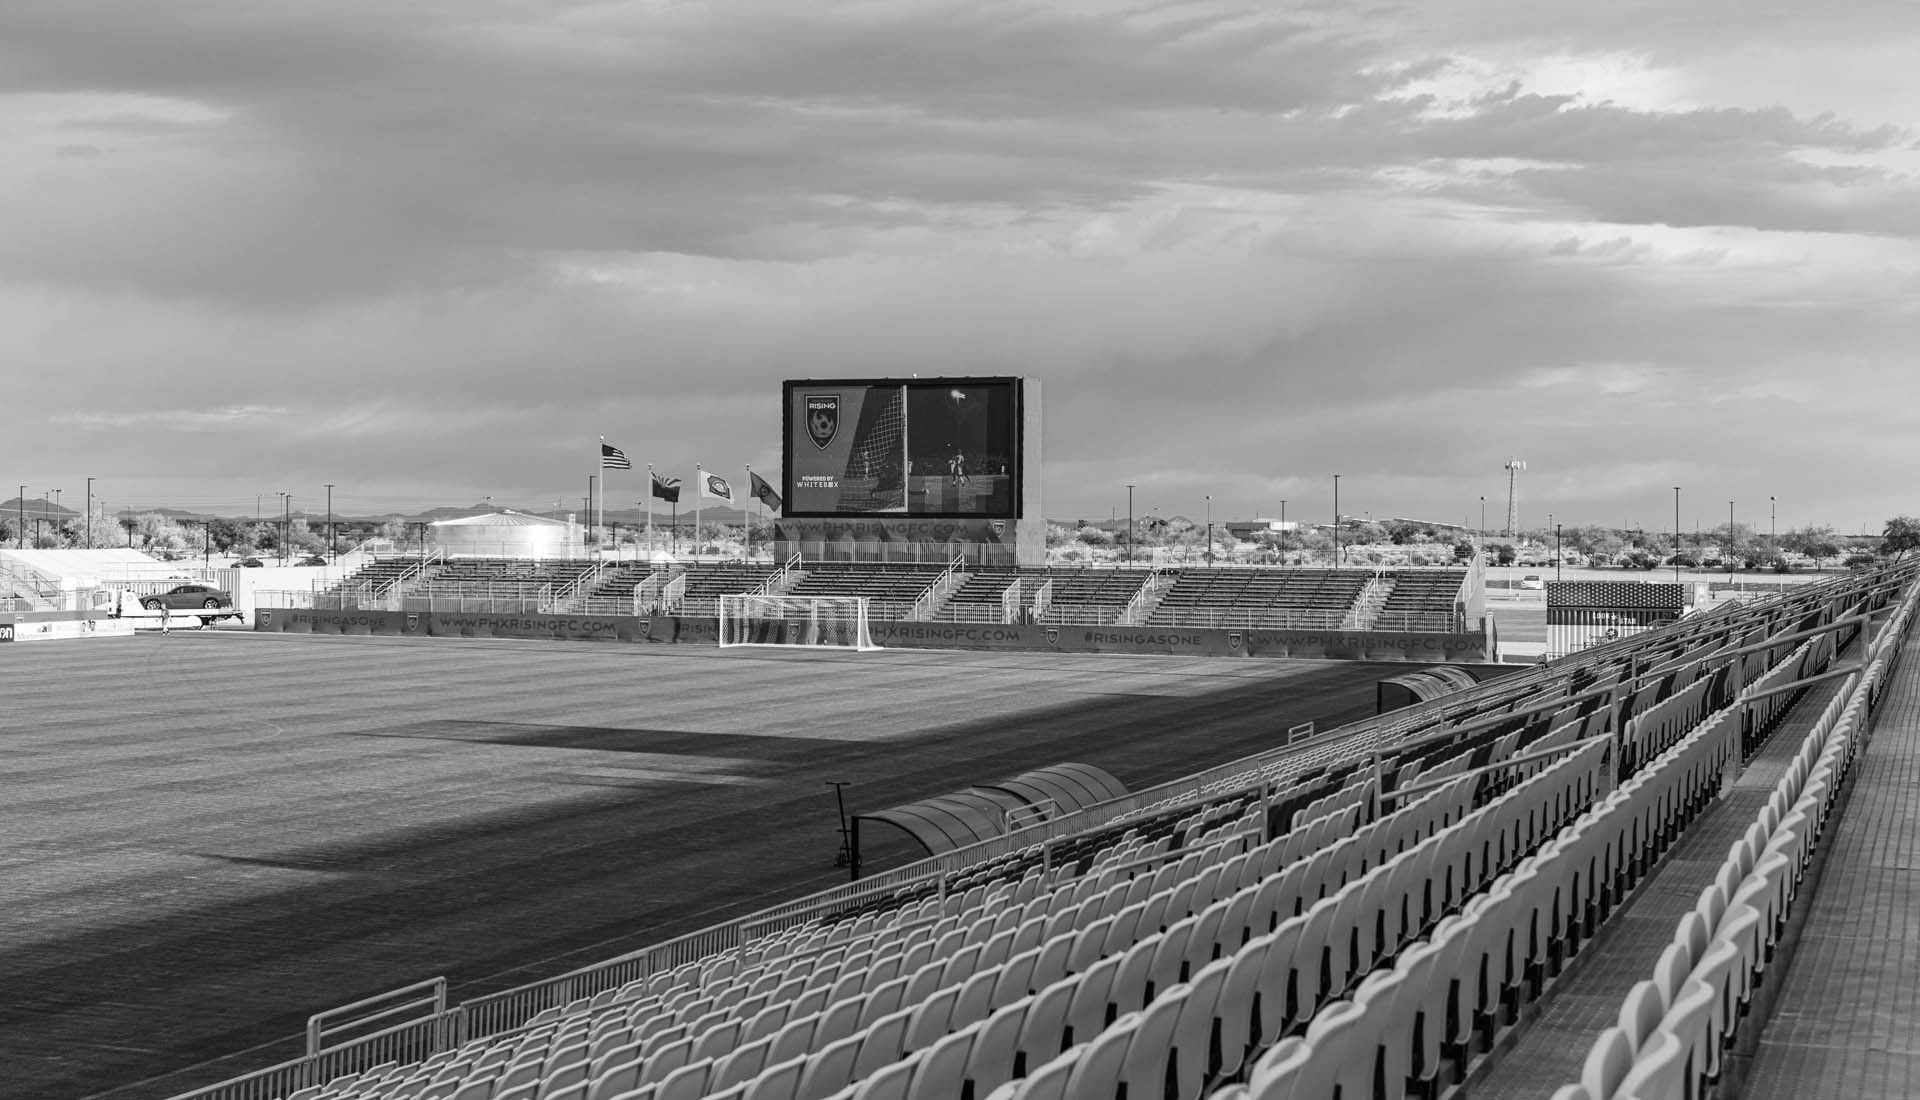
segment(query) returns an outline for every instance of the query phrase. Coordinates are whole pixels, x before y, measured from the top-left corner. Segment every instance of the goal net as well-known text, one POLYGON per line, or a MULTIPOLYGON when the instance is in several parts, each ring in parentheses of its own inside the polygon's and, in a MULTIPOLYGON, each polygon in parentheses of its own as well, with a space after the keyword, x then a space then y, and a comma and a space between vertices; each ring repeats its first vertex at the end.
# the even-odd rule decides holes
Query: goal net
POLYGON ((722 595, 719 599, 719 646, 799 646, 845 648, 863 651, 879 649, 870 634, 868 597, 828 596, 722 595))

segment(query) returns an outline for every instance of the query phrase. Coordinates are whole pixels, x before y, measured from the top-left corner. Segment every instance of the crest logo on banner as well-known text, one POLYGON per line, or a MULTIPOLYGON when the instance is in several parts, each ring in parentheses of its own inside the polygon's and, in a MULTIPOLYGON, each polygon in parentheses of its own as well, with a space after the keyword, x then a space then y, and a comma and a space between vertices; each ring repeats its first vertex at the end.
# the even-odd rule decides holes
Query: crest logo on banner
POLYGON ((840 405, 841 399, 839 395, 806 395, 804 399, 808 434, 818 449, 824 450, 833 442, 840 424, 840 405))
POLYGON ((265 626, 271 625, 272 621, 272 610, 263 610, 258 611, 258 621, 260 625, 265 626))
POLYGON ((1236 630, 1228 633, 1228 643, 1230 648, 1240 648, 1242 641, 1242 634, 1236 630))
POLYGON ((650 620, 646 618, 641 618, 637 620, 638 626, 638 632, 643 638, 649 634, 650 620))
POLYGON ((407 614, 406 629, 410 632, 418 629, 419 618, 417 614, 407 614))
POLYGON ((1005 535, 1006 527, 1006 520, 995 519, 990 521, 990 527, 996 537, 1001 537, 1005 535))
POLYGON ((1059 629, 1049 627, 1046 631, 1046 639, 1050 645, 1057 645, 1059 637, 1059 629))

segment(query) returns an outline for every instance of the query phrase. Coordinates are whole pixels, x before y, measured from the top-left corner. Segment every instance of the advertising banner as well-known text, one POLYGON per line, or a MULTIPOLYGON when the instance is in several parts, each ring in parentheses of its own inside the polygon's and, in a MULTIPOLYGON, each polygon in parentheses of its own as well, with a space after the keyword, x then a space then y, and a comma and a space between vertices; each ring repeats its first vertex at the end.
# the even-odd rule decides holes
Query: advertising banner
MULTIPOLYGON (((1079 626, 877 621, 872 624, 873 641, 883 647, 1264 657, 1422 663, 1481 663, 1491 661, 1488 639, 1479 634, 1246 629, 1214 629, 1137 626, 1079 626)), ((255 630, 275 632, 471 637, 544 638, 666 644, 717 644, 717 620, 707 617, 656 616, 650 617, 263 609, 255 615, 255 630)))

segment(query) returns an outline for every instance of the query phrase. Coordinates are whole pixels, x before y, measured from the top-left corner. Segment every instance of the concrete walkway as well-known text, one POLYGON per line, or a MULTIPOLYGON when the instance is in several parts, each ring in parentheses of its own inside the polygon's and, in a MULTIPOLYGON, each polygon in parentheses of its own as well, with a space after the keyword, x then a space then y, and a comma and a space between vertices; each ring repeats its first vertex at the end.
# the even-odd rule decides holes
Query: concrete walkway
POLYGON ((1460 1094, 1473 1100, 1542 1100, 1563 1084, 1577 1081, 1587 1053, 1599 1033, 1616 1022, 1622 1002, 1633 984, 1652 975, 1660 952, 1671 942, 1680 917, 1694 908, 1702 889, 1712 882, 1730 846, 1755 821, 1819 714, 1839 688, 1839 681, 1828 681, 1809 688, 1746 767, 1730 792, 1696 819, 1641 886, 1608 919, 1598 934, 1527 1013, 1533 1018, 1476 1070, 1460 1094))
POLYGON ((1822 842, 1830 850, 1820 886, 1807 905, 1799 943, 1749 1069, 1745 1094, 1751 1100, 1842 1098, 1849 1100, 1903 1100, 1920 1095, 1920 655, 1910 647, 1881 702, 1873 735, 1855 764, 1845 808, 1822 842))

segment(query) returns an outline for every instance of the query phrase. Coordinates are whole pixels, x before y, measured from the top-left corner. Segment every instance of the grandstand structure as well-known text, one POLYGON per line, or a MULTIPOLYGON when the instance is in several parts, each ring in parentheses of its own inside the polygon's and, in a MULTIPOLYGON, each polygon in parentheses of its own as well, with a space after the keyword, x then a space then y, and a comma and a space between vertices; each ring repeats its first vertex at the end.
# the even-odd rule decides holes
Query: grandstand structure
POLYGON ((312 607, 425 611, 433 610, 714 616, 721 595, 861 596, 870 600, 875 619, 955 623, 1425 631, 1456 632, 1475 629, 1484 612, 1478 563, 1468 568, 1410 569, 1325 569, 1252 566, 1136 569, 975 565, 960 557, 944 563, 810 562, 796 555, 778 566, 735 561, 663 565, 645 563, 451 558, 379 559, 314 597, 312 607))
POLYGON ((306 1057, 191 1094, 196 1100, 448 1097, 458 1100, 891 1100, 934 1096, 959 1100, 1257 1100, 1426 1096, 1551 1094, 1553 1100, 1689 1097, 1737 1080, 1737 1054, 1765 1021, 1850 774, 1899 665, 1920 589, 1912 566, 1858 573, 1743 605, 1730 605, 1336 730, 1279 737, 1270 751, 1067 813, 1026 815, 995 836, 639 951, 455 1006, 433 982, 314 1018, 306 1057), (1580 993, 1600 1001, 1585 1027, 1545 1024, 1539 1006, 1580 993), (1537 1034, 1574 1053, 1566 1060, 1519 1056, 1537 1034), (1598 980, 1625 967, 1644 976, 1624 994, 1598 980), (1673 935, 1612 934, 1654 915, 1673 935))

